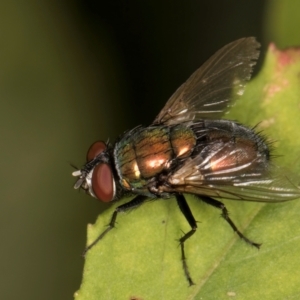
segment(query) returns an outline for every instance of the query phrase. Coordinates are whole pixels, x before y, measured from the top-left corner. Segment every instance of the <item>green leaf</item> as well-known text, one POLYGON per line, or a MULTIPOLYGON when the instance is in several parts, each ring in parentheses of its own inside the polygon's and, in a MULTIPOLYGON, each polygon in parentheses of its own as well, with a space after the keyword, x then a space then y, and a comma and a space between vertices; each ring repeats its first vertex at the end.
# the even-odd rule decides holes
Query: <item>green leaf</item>
POLYGON ((274 1, 270 0, 272 1, 267 1, 267 7, 264 22, 265 22, 263 30, 265 31, 265 35, 268 41, 272 41, 276 43, 277 46, 281 48, 294 46, 300 44, 299 25, 300 27, 299 21, 300 1, 290 0, 278 1, 274 1))
MULTIPOLYGON (((298 298, 300 294, 299 280, 300 276, 300 228, 299 223, 300 201, 296 200, 280 204, 266 204, 224 200, 232 218, 240 230, 252 240, 264 243, 259 251, 239 239, 225 221, 221 218, 218 210, 188 195, 187 200, 195 217, 199 222, 197 231, 186 243, 186 256, 192 277, 196 284, 190 288, 184 275, 178 238, 191 229, 178 209, 175 199, 162 200, 150 202, 133 211, 118 216, 116 228, 111 231, 94 247, 87 253, 82 285, 74 297, 79 300, 108 299, 118 300, 129 299, 235 299, 285 299, 298 298)), ((259 123, 258 129, 273 140, 277 150, 273 153, 284 155, 274 159, 276 163, 285 165, 296 173, 300 173, 299 158, 300 139, 298 137, 300 110, 300 51, 296 49, 281 51, 270 45, 263 68, 257 77, 249 83, 244 96, 236 105, 228 117, 239 121, 249 126, 254 126, 259 123)), ((95 225, 88 227, 88 245, 106 228, 115 207, 129 200, 124 199, 100 215, 95 225)))

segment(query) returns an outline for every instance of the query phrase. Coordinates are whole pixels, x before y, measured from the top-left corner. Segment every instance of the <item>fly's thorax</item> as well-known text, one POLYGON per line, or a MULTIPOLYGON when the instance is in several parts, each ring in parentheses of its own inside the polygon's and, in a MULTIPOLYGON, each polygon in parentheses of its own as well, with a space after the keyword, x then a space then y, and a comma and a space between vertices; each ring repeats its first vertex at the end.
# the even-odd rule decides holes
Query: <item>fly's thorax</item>
POLYGON ((116 168, 120 179, 121 185, 127 190, 138 190, 147 189, 147 184, 155 177, 161 173, 169 170, 172 164, 179 160, 183 160, 191 154, 196 144, 196 137, 193 131, 189 127, 182 125, 174 126, 153 126, 139 129, 124 135, 115 145, 114 156, 116 164, 116 168))

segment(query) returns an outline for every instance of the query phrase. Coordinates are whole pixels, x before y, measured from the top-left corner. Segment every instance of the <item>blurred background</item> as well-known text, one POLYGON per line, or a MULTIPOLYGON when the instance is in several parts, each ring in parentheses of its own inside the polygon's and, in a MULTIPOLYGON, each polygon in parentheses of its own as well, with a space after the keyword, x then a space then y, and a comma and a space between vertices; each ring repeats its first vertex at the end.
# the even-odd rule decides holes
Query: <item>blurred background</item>
MULTIPOLYGON (((95 221, 97 216, 105 207, 92 198, 73 190, 74 179, 71 175, 71 163, 79 167, 84 163, 86 152, 90 144, 98 139, 113 141, 121 132, 140 124, 148 125, 153 119, 176 88, 215 51, 233 40, 247 36, 256 36, 265 48, 270 41, 276 42, 278 46, 289 46, 284 40, 286 31, 294 34, 293 28, 300 28, 297 10, 292 8, 292 1, 239 1, 201 1, 115 0, 107 1, 30 0, 26 1, 0 1, 0 76, 1 168, 0 233, 1 299, 72 299, 74 292, 79 289, 84 261, 80 255, 85 246, 87 224, 95 221)), ((300 44, 299 37, 295 32, 295 39, 289 35, 289 43, 300 44)))

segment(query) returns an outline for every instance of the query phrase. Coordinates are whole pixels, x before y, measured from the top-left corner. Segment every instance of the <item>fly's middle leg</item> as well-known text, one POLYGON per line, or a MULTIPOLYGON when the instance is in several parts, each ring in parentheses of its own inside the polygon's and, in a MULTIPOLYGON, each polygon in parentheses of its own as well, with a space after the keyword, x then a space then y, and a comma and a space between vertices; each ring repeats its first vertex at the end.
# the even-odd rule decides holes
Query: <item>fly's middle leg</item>
POLYGON ((189 283, 189 285, 193 285, 195 284, 192 279, 190 274, 186 260, 184 245, 186 240, 190 238, 196 231, 197 227, 196 221, 186 201, 186 200, 182 194, 177 194, 176 197, 177 202, 180 209, 183 214, 191 227, 191 230, 185 234, 179 239, 181 250, 181 256, 185 275, 189 283))

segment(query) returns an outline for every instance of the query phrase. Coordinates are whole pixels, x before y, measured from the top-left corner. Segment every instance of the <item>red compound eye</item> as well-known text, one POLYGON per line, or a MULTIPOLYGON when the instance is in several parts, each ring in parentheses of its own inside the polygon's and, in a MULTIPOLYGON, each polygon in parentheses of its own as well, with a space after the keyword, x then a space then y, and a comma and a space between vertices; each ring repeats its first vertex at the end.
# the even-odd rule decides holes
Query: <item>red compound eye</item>
POLYGON ((103 141, 98 141, 94 143, 93 143, 90 147, 87 153, 87 162, 91 161, 93 159, 102 152, 106 150, 107 146, 106 145, 103 141))
POLYGON ((115 184, 112 172, 110 167, 108 164, 100 163, 94 168, 92 178, 92 188, 95 195, 98 199, 104 202, 109 202, 113 200, 115 193, 115 184))

